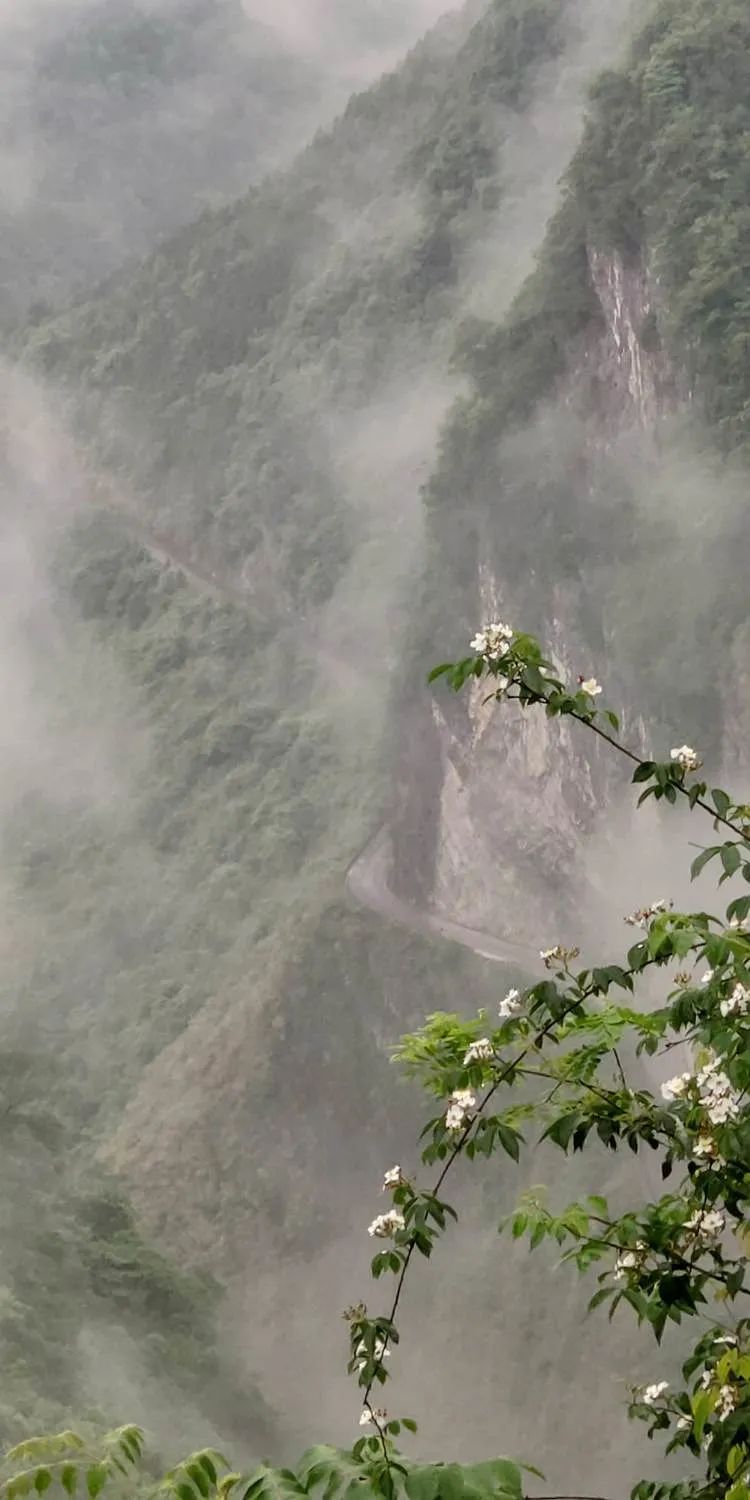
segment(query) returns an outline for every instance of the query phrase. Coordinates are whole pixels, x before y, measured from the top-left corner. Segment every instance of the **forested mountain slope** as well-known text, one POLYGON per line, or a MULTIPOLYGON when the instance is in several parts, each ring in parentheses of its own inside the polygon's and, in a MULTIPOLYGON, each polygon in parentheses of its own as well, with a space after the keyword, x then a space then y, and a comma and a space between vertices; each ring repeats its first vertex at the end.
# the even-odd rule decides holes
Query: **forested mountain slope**
MULTIPOLYGON (((345 893, 346 870, 384 821, 393 824, 391 884, 399 899, 532 944, 539 923, 574 922, 601 766, 572 783, 562 741, 451 709, 423 686, 426 667, 493 609, 551 634, 571 671, 595 668, 628 697, 636 664, 647 695, 693 668, 696 684, 667 698, 680 739, 699 729, 707 746, 740 722, 728 660, 741 660, 747 266, 725 246, 744 243, 748 16, 734 0, 653 5, 622 66, 613 5, 492 0, 472 27, 460 18, 438 29, 279 177, 191 225, 147 260, 13 346, 35 383, 14 391, 5 445, 8 537, 35 519, 31 550, 42 585, 6 606, 5 637, 25 640, 29 676, 66 751, 66 776, 17 758, 2 827, 7 886, 23 941, 4 957, 7 1041, 20 1045, 29 1013, 81 1083, 65 1112, 80 1155, 122 1175, 146 1231, 184 1267, 212 1271, 230 1289, 223 1360, 255 1375, 274 1408, 284 1399, 281 1445, 329 1420, 338 1433, 350 1430, 339 1386, 323 1412, 318 1369, 336 1369, 335 1310, 364 1280, 367 1235, 339 1218, 345 1200, 367 1221, 368 1188, 403 1138, 409 1108, 385 1060, 396 1034, 424 1011, 496 996, 500 969, 357 909, 345 893), (17 440, 43 407, 46 469, 17 440), (584 79, 603 61, 586 128, 578 146, 584 79), (536 778, 533 802, 517 792, 530 767, 536 778)), ((557 1340, 578 1331, 581 1303, 531 1267, 513 1301, 489 1226, 499 1211, 468 1200, 476 1225, 453 1307, 427 1369, 410 1369, 431 1438, 463 1377, 485 1393, 465 1422, 467 1445, 519 1449, 541 1463, 575 1423, 570 1485, 591 1486, 606 1467, 628 1470, 633 1440, 617 1423, 617 1371, 596 1369, 595 1330, 578 1341, 576 1371, 596 1370, 597 1400, 582 1378, 554 1411, 544 1405, 558 1351, 528 1339, 533 1324, 554 1318, 557 1340), (458 1321, 477 1329, 470 1370, 440 1375, 458 1321), (522 1360, 539 1407, 520 1407, 516 1361, 522 1360)))

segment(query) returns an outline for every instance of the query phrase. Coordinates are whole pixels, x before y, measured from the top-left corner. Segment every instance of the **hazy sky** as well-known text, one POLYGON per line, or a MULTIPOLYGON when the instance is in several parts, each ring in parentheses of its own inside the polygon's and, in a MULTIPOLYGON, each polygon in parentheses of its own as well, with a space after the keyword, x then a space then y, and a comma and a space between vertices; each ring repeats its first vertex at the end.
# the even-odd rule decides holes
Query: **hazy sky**
POLYGON ((352 76, 366 80, 394 63, 406 48, 410 46, 443 14, 458 7, 451 0, 241 0, 248 16, 271 26, 295 50, 322 60, 329 66, 342 67, 352 76))

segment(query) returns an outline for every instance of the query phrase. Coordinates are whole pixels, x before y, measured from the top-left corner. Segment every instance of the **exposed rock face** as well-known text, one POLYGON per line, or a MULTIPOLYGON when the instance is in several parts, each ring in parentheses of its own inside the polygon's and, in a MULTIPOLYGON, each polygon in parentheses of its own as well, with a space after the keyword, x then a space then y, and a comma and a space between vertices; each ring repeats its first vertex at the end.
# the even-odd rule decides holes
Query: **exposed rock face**
MULTIPOLYGON (((480 684, 458 703, 438 692, 423 707, 423 747, 434 762, 430 770, 421 756, 410 796, 419 808, 418 835, 396 837, 392 884, 403 894, 410 885, 436 914, 494 934, 510 936, 535 948, 541 931, 553 940, 580 898, 581 844, 595 827, 597 806, 611 771, 609 759, 570 725, 483 701, 487 690, 480 684)), ((622 437, 635 430, 640 442, 658 439, 659 420, 676 403, 676 383, 658 342, 654 295, 645 265, 590 249, 589 269, 601 314, 572 358, 557 395, 559 409, 575 427, 580 483, 590 487, 594 464, 622 437)), ((563 676, 571 682, 582 669, 593 670, 580 617, 580 601, 571 591, 552 589, 544 635, 563 676)), ((517 579, 503 578, 481 563, 477 579, 476 623, 499 617, 523 623, 523 594, 517 579)), ((407 796, 406 827, 417 827, 407 796)), ((606 674, 607 660, 597 660, 596 672, 606 674)))
POLYGON ((656 342, 656 302, 647 271, 642 262, 625 262, 620 254, 606 254, 590 248, 589 263, 592 283, 602 310, 604 325, 599 347, 595 352, 601 385, 610 398, 612 414, 617 424, 623 426, 637 425, 647 432, 653 430, 659 417, 674 398, 674 381, 665 359, 656 342))

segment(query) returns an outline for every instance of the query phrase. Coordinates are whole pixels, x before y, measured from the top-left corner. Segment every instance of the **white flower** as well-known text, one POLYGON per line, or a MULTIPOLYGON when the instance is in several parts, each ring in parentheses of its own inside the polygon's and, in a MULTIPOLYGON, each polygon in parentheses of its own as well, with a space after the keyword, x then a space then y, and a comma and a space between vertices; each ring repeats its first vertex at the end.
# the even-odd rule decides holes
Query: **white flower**
POLYGON ((600 695, 603 690, 601 686, 594 677, 580 680, 580 687, 582 691, 592 697, 600 695))
POLYGON ((445 1121, 447 1130, 453 1133, 460 1133, 464 1128, 473 1108, 476 1104, 476 1096, 468 1089, 455 1090, 450 1097, 449 1107, 446 1112, 445 1121))
POLYGON ((489 661, 498 661, 508 653, 514 632, 513 627, 497 620, 485 626, 472 640, 470 644, 471 649, 489 661))
POLYGON ((382 1427, 387 1421, 387 1413, 385 1409, 364 1407, 359 1419, 359 1425, 363 1427, 374 1423, 382 1427))
POLYGON ((643 1241, 637 1241, 634 1248, 622 1251, 617 1257, 614 1268, 614 1279, 619 1281, 628 1280, 628 1273, 640 1267, 647 1252, 647 1247, 643 1241))
POLYGON ((666 1393, 669 1388, 668 1381, 660 1381, 660 1382, 649 1385, 644 1388, 641 1394, 641 1399, 644 1404, 652 1406, 666 1393))
POLYGON ((711 983, 714 976, 714 970, 710 968, 702 975, 700 983, 705 986, 711 983))
POLYGON ((500 1019, 507 1019, 519 1013, 523 1006, 523 1002, 520 993, 517 989, 511 988, 499 1005, 498 1014, 500 1019))
POLYGON ((627 924, 633 926, 640 926, 646 928, 651 918, 659 914, 663 913, 668 909, 667 902, 663 899, 658 899, 642 909, 638 909, 624 919, 627 924))
POLYGON ((687 745, 679 747, 675 747, 671 749, 671 759, 685 772, 690 772, 695 770, 699 767, 701 763, 698 756, 693 748, 687 745))
POLYGON ((661 1093, 664 1100, 670 1102, 683 1097, 693 1080, 693 1076, 689 1071, 665 1081, 661 1086, 661 1093))
POLYGON ((725 1228, 725 1216, 721 1210, 696 1210, 684 1226, 695 1237, 707 1243, 717 1238, 725 1228))
POLYGON ((382 1187, 382 1191, 388 1191, 399 1187, 405 1184, 406 1180, 403 1176, 400 1165, 396 1165, 385 1172, 382 1187))
POLYGON ((730 995, 725 997, 720 1003, 720 1011, 723 1017, 734 1015, 746 1015, 750 1004, 750 991, 745 986, 738 982, 730 995))
POLYGON ((729 1416, 736 1407, 738 1400, 738 1395, 734 1387, 728 1383, 720 1387, 718 1397, 715 1408, 715 1414, 721 1420, 729 1416))
POLYGON ((480 1038, 469 1046, 464 1056, 463 1063, 467 1067, 474 1063, 489 1061, 493 1058, 495 1049, 489 1038, 480 1038))
POLYGON ((736 914, 730 919, 729 928, 735 930, 744 928, 744 924, 736 914))
POLYGON ((715 1336, 713 1342, 718 1345, 736 1346, 738 1342, 737 1335, 733 1333, 728 1333, 715 1336))
POLYGON ((614 1270, 614 1279, 619 1280, 626 1280, 628 1272, 635 1268, 638 1264, 638 1258, 634 1251, 629 1251, 622 1252, 616 1259, 614 1270))
POLYGON ((692 1430, 693 1424, 692 1417, 684 1414, 678 1417, 676 1424, 677 1429, 682 1430, 692 1430))
POLYGON ((698 1159, 715 1158, 718 1154, 718 1149, 716 1143, 712 1137, 706 1134, 700 1134, 697 1138, 693 1146, 693 1157, 698 1159))
POLYGON ((405 1229, 405 1218, 397 1209, 391 1209, 387 1213, 377 1216, 369 1226, 368 1232, 371 1237, 380 1238, 391 1238, 399 1231, 405 1229))

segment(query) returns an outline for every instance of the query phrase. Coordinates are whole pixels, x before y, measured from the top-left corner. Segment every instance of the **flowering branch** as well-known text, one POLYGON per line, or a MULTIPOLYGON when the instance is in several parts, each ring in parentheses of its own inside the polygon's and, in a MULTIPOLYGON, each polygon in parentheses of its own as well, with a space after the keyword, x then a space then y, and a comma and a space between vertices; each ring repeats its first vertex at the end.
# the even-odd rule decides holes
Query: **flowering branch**
MULTIPOLYGON (((489 1032, 484 1011, 472 1023, 455 1016, 434 1016, 399 1049, 401 1058, 441 1100, 443 1112, 427 1124, 423 1160, 442 1162, 433 1189, 420 1192, 396 1166, 382 1184, 393 1196, 393 1207, 371 1223, 370 1234, 391 1243, 372 1260, 374 1277, 391 1270, 397 1278, 389 1315, 369 1319, 363 1306, 350 1311, 352 1360, 366 1399, 363 1420, 375 1422, 388 1462, 388 1440, 400 1427, 370 1405, 374 1384, 386 1381, 385 1361, 399 1337, 395 1322, 415 1250, 428 1256, 453 1210, 439 1196, 457 1156, 491 1155, 499 1146, 518 1161, 523 1119, 545 1119, 542 1137, 564 1150, 582 1151, 592 1131, 609 1148, 658 1149, 664 1179, 681 1165, 684 1175, 678 1191, 614 1219, 603 1198, 593 1196, 554 1215, 531 1193, 510 1218, 514 1238, 529 1233, 531 1249, 550 1235, 583 1272, 605 1257, 614 1257, 590 1303, 628 1304, 660 1341, 667 1319, 701 1316, 710 1295, 729 1305, 748 1294, 745 1253, 727 1255, 725 1241, 728 1225, 741 1235, 750 1213, 750 942, 746 929, 750 895, 732 900, 723 921, 704 912, 678 913, 660 899, 625 918, 643 931, 627 955, 627 963, 573 971, 578 949, 556 945, 540 953, 553 978, 507 995, 498 1008, 499 1026, 489 1032), (697 1049, 695 1069, 665 1082, 659 1103, 648 1090, 629 1088, 619 1048, 631 1036, 637 1053, 663 1053, 679 1043, 697 1049), (666 1004, 643 1013, 607 998, 614 987, 632 993, 641 971, 674 961, 680 965, 666 1004), (541 1078, 553 1085, 541 1096, 491 1113, 499 1088, 541 1078), (562 1050, 542 1068, 527 1061, 548 1039, 562 1050), (691 976, 686 960, 706 971, 691 976), (513 1042, 520 1044, 512 1057, 504 1051, 513 1042)), ((721 882, 737 874, 750 882, 750 807, 694 778, 702 763, 692 746, 675 746, 668 761, 644 760, 620 741, 618 716, 596 706, 603 689, 593 676, 566 687, 534 638, 495 621, 471 641, 473 656, 435 668, 431 681, 444 674, 456 692, 469 681, 489 677, 492 699, 519 701, 522 707, 543 706, 548 717, 569 715, 630 761, 642 804, 649 796, 672 803, 682 796, 733 835, 732 841, 701 851, 691 867, 694 877, 714 858, 722 865, 721 882)), ((660 1380, 632 1393, 631 1414, 668 1433, 668 1451, 677 1446, 706 1461, 705 1482, 636 1486, 634 1500, 750 1500, 750 1319, 741 1319, 731 1331, 715 1324, 702 1336, 683 1368, 686 1388, 667 1398, 668 1384, 660 1380)))

